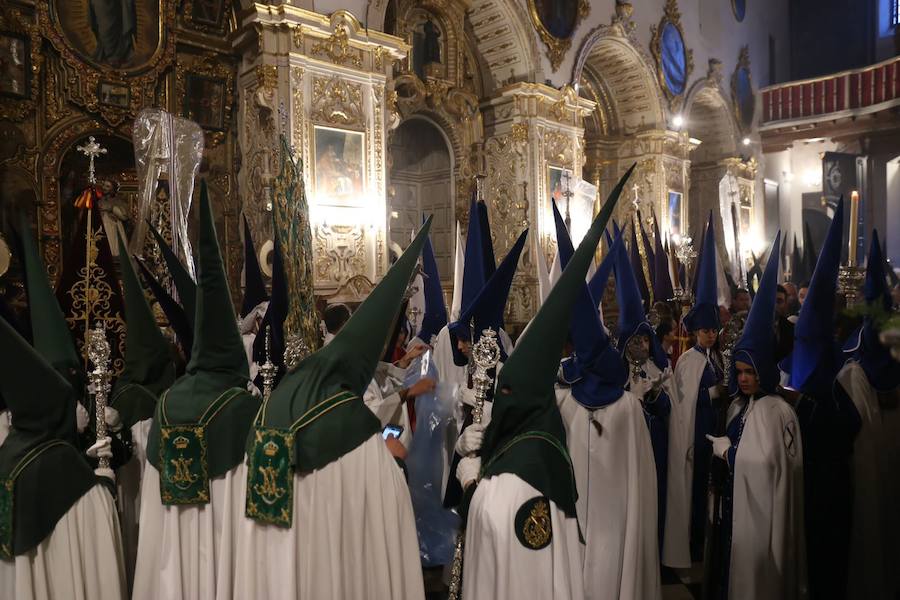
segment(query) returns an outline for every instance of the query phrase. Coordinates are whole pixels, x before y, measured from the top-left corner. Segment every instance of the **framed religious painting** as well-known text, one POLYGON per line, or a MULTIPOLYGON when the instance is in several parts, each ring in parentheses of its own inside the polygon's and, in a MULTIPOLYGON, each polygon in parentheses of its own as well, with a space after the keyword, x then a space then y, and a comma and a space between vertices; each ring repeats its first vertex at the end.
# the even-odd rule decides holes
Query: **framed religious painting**
POLYGON ((587 0, 528 0, 532 21, 547 49, 548 58, 554 71, 558 69, 566 52, 570 48, 573 35, 581 20, 589 14, 590 6, 587 0))
POLYGON ((209 130, 221 131, 225 129, 226 80, 193 73, 188 73, 185 78, 185 88, 183 102, 183 116, 195 122, 202 127, 209 130))
POLYGON ((185 7, 192 23, 196 25, 200 25, 217 30, 222 28, 224 24, 224 19, 226 12, 224 4, 224 0, 187 0, 185 7))
POLYGON ((741 50, 737 66, 732 76, 731 85, 733 108, 735 118, 744 132, 751 131, 755 115, 755 104, 756 100, 753 89, 748 46, 744 46, 741 50))
POLYGON ((548 166, 548 199, 555 201, 560 211, 565 211, 565 205, 567 185, 572 185, 570 170, 554 166, 548 166))
POLYGON ((669 235, 682 234, 682 227, 683 193, 669 190, 667 196, 667 211, 668 229, 669 235))
POLYGON ((652 27, 651 50, 656 60, 659 83, 674 110, 680 109, 681 101, 686 91, 689 78, 693 68, 693 52, 686 47, 684 31, 681 22, 676 0, 667 0, 663 16, 658 26, 652 27))
POLYGON ((31 91, 30 72, 30 63, 31 59, 29 38, 22 34, 6 31, 0 31, 0 94, 15 98, 26 99, 30 98, 31 91))
POLYGON ((130 101, 130 90, 129 86, 118 83, 101 80, 98 85, 98 101, 104 104, 121 108, 128 108, 130 101))
POLYGON ((315 125, 314 130, 313 185, 316 201, 321 204, 345 206, 362 206, 365 178, 365 154, 364 150, 365 136, 363 132, 326 127, 315 125))

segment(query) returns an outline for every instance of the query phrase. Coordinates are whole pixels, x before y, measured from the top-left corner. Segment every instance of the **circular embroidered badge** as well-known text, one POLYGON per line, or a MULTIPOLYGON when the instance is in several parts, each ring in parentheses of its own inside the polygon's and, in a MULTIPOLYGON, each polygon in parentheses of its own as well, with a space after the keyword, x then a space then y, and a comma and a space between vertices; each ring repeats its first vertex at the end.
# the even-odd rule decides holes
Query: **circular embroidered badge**
POLYGON ((552 525, 550 513, 550 502, 548 498, 540 496, 526 501, 517 511, 514 524, 516 535, 522 545, 533 550, 539 550, 549 545, 552 540, 552 525))

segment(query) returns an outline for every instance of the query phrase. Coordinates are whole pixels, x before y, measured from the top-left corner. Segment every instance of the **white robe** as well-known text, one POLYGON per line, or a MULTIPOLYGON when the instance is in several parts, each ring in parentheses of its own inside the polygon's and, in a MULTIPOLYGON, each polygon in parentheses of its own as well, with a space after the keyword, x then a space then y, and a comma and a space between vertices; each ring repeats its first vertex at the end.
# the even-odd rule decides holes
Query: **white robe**
POLYGON ((516 513, 524 502, 541 495, 537 490, 514 474, 504 473, 481 481, 473 496, 468 515, 464 558, 462 600, 582 600, 584 596, 582 570, 584 547, 579 540, 577 519, 568 517, 550 500, 550 510, 552 537, 550 544, 539 550, 528 549, 519 540, 514 529, 516 513))
POLYGON ((235 560, 234 533, 237 521, 243 518, 246 481, 246 466, 242 461, 224 475, 210 480, 210 502, 204 505, 188 506, 166 506, 161 503, 159 487, 159 471, 148 461, 145 465, 141 490, 138 550, 132 600, 209 600, 234 598, 231 585, 236 565, 235 560))
POLYGON ((674 371, 674 392, 670 394, 671 410, 669 421, 668 468, 666 515, 662 554, 662 563, 673 568, 691 568, 690 539, 694 453, 695 420, 700 381, 708 359, 693 347, 681 355, 674 371))
POLYGON ((139 528, 141 485, 146 459, 147 440, 152 423, 152 419, 148 418, 133 425, 130 429, 133 447, 133 456, 126 464, 119 468, 116 474, 117 492, 116 502, 120 517, 125 566, 129 590, 132 589, 137 553, 139 528))
POLYGON ((10 414, 8 410, 0 411, 0 446, 3 443, 8 435, 10 427, 10 414))
MULTIPOLYGON (((748 410, 742 435, 735 455, 732 532, 729 583, 729 600, 795 600, 805 598, 807 593, 803 495, 803 464, 802 443, 798 421, 794 411, 781 397, 769 395, 754 401, 748 410)), ((731 405, 729 417, 736 415, 746 401, 740 398, 731 405)))
POLYGON ((344 456, 313 472, 294 475, 292 528, 261 524, 247 518, 242 518, 237 535, 237 566, 233 598, 277 600, 422 600, 424 593, 419 548, 409 490, 402 472, 387 450, 380 434, 376 434, 344 456))
POLYGON ((128 596, 126 585, 119 525, 112 496, 102 484, 93 487, 74 503, 57 523, 51 534, 32 550, 9 561, 0 560, 0 598, 12 600, 122 600, 128 596))
POLYGON ((629 392, 624 392, 620 398, 611 404, 592 411, 579 404, 569 389, 557 389, 557 401, 566 430, 568 447, 574 469, 578 494, 577 511, 586 543, 583 570, 585 598, 589 600, 658 600, 661 596, 657 527, 657 491, 656 472, 651 443, 640 400, 629 392))
POLYGON ((900 408, 885 410, 881 405, 877 394, 859 363, 851 361, 844 366, 837 378, 853 402, 861 418, 861 428, 854 442, 852 463, 854 492, 848 578, 848 598, 855 600, 895 600, 900 589, 900 519, 897 512, 900 499, 900 408))
POLYGON ((404 447, 409 448, 412 440, 412 433, 407 404, 403 402, 399 392, 402 388, 405 371, 388 363, 380 362, 377 368, 375 375, 363 395, 364 402, 373 413, 380 421, 382 428, 389 424, 396 424, 403 427, 403 431, 399 438, 404 447))

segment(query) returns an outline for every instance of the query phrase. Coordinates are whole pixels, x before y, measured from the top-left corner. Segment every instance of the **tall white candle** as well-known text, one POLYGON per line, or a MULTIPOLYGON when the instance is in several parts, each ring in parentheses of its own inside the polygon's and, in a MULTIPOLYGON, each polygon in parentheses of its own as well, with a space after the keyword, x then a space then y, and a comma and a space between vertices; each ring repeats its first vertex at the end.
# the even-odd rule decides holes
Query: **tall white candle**
POLYGON ((856 266, 857 262, 857 250, 858 242, 857 238, 858 228, 859 200, 859 194, 856 190, 851 193, 849 240, 849 266, 856 266))

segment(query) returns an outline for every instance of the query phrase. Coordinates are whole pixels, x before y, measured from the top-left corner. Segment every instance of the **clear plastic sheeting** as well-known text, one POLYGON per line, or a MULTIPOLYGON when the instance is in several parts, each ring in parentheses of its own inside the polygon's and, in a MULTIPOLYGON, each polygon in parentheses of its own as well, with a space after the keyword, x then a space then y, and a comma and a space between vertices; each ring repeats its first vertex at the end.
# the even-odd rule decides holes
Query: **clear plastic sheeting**
POLYGON ((170 206, 168 223, 173 249, 178 257, 182 260, 191 276, 195 277, 191 246, 187 226, 195 180, 204 150, 204 136, 202 128, 192 121, 178 117, 159 109, 147 109, 140 112, 135 120, 133 130, 133 142, 140 197, 140 208, 130 249, 131 253, 142 254, 148 230, 147 223, 153 216, 152 210, 160 180, 168 180, 170 206))
MULTIPOLYGON (((452 559, 456 534, 460 520, 454 511, 443 508, 441 495, 442 485, 444 448, 448 427, 455 427, 452 404, 455 393, 448 385, 439 383, 434 392, 416 397, 416 428, 406 461, 411 495, 416 522, 422 565, 428 567, 449 564, 452 559)), ((431 350, 412 362, 408 370, 405 385, 409 386, 423 377, 437 378, 436 370, 431 360, 431 350)))

